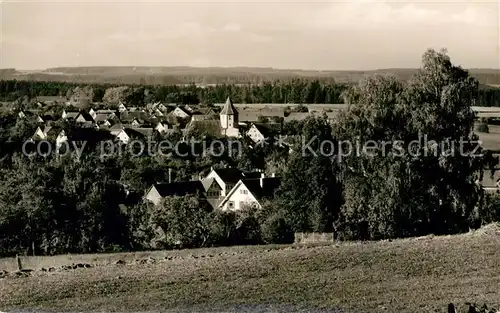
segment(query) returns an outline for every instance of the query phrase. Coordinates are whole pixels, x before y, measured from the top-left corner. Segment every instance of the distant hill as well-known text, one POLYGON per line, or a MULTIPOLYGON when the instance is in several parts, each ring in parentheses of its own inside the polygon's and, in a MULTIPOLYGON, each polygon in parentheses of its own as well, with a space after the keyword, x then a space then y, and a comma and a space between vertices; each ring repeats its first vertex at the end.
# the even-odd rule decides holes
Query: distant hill
MULTIPOLYGON (((296 78, 305 78, 325 80, 333 80, 344 83, 356 82, 365 77, 375 74, 392 74, 403 80, 408 80, 418 69, 385 69, 361 71, 321 71, 294 69, 283 69, 248 67, 189 67, 185 66, 171 67, 137 67, 129 66, 125 67, 101 66, 94 67, 59 67, 36 71, 21 71, 14 69, 0 69, 0 79, 11 79, 45 81, 62 81, 82 83, 141 84, 187 84, 191 83, 208 84, 234 83, 239 84, 256 84, 265 81, 272 81, 279 80, 286 81, 296 78)), ((483 85, 500 85, 500 69, 469 69, 470 73, 483 85)))

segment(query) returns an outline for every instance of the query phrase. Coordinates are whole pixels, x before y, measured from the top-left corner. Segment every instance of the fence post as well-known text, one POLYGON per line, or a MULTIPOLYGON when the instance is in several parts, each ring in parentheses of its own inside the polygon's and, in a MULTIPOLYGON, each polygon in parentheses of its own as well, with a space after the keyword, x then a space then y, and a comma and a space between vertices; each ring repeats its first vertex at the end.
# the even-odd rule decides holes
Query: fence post
POLYGON ((16 258, 18 270, 21 271, 22 271, 22 264, 20 256, 17 254, 16 253, 16 258))

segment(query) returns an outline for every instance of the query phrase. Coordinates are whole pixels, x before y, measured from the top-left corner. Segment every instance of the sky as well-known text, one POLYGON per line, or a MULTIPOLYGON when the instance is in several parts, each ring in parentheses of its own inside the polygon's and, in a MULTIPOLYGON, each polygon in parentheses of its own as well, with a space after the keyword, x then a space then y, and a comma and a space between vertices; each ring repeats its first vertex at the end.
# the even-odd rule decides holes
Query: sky
POLYGON ((179 1, 157 0, 144 1, 110 0, 106 1, 46 0, 0 0, 0 68, 35 69, 64 66, 240 66, 327 70, 365 70, 381 68, 410 68, 419 67, 422 55, 427 48, 446 48, 453 62, 468 68, 500 68, 500 0, 478 1, 371 1, 367 0, 335 1, 293 1, 230 0, 222 1, 179 1))

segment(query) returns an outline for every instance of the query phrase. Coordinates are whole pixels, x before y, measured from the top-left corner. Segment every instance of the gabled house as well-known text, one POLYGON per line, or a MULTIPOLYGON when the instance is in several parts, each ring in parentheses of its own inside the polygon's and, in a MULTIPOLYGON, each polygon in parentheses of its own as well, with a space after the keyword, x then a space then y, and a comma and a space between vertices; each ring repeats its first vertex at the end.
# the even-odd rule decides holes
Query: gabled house
POLYGON ((171 133, 174 131, 174 127, 166 122, 160 122, 157 122, 154 128, 158 133, 163 134, 171 133))
POLYGON ((127 111, 127 109, 125 105, 121 102, 119 102, 118 109, 119 112, 122 113, 127 111))
POLYGON ((94 120, 90 114, 86 112, 83 112, 79 113, 75 121, 77 122, 77 123, 90 125, 94 123, 94 120))
POLYGON ((91 116, 94 120, 97 114, 92 108, 88 111, 88 112, 90 116, 91 116))
POLYGON ((37 123, 45 123, 44 119, 39 115, 37 115, 36 120, 37 123))
POLYGON ((64 110, 63 109, 61 117, 63 120, 76 119, 78 117, 79 113, 80 112, 67 112, 64 110))
POLYGON ((152 136, 154 132, 154 129, 150 128, 131 128, 125 127, 127 128, 117 129, 110 129, 111 134, 115 136, 118 140, 125 144, 129 144, 130 140, 137 139, 146 140, 152 136))
POLYGON ((37 128, 34 134, 31 139, 34 140, 48 140, 50 136, 51 137, 53 138, 57 136, 58 132, 58 128, 50 126, 44 126, 42 127, 37 127, 37 128))
POLYGON ((194 195, 198 194, 205 195, 205 188, 201 181, 187 181, 185 182, 178 182, 163 184, 155 184, 151 186, 145 194, 144 199, 156 205, 158 205, 165 197, 170 196, 179 196, 194 195))
POLYGON ((213 179, 216 184, 220 187, 221 191, 220 197, 225 197, 228 192, 235 186, 238 181, 244 178, 253 178, 260 177, 260 172, 244 172, 236 168, 231 168, 213 169, 202 179, 202 183, 213 179))
POLYGON ((159 117, 164 116, 163 112, 161 110, 157 109, 155 109, 153 113, 154 115, 159 117))
POLYGON ((186 119, 191 117, 191 113, 186 110, 185 109, 180 107, 176 107, 170 114, 177 117, 181 118, 186 119))
POLYGON ((482 179, 478 179, 477 184, 482 187, 483 190, 488 193, 500 193, 500 170, 496 170, 493 172, 493 176, 491 175, 491 171, 487 170, 484 170, 482 179))
POLYGON ((219 209, 225 211, 229 210, 234 211, 240 210, 246 207, 251 207, 262 208, 262 201, 266 199, 271 199, 274 195, 275 190, 280 186, 280 178, 274 177, 264 177, 263 173, 260 178, 241 179, 229 192, 219 205, 219 209))
POLYGON ((270 137, 271 133, 272 133, 270 129, 264 125, 260 124, 257 124, 253 123, 252 125, 246 133, 247 136, 256 144, 269 137, 270 137))

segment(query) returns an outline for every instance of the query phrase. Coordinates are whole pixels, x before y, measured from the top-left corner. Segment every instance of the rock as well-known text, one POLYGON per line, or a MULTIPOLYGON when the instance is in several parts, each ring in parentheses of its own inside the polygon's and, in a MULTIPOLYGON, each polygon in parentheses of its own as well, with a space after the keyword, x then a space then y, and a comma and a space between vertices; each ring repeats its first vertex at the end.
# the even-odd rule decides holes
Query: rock
POLYGON ((56 269, 53 267, 51 267, 47 270, 50 272, 54 272, 56 269))
POLYGON ((84 267, 86 268, 90 268, 93 266, 90 264, 84 264, 84 267))
POLYGON ((47 272, 47 270, 48 269, 44 268, 39 269, 43 272, 47 272))
POLYGON ((121 260, 118 260, 114 263, 117 265, 124 265, 127 263, 125 261, 120 259, 121 260))

